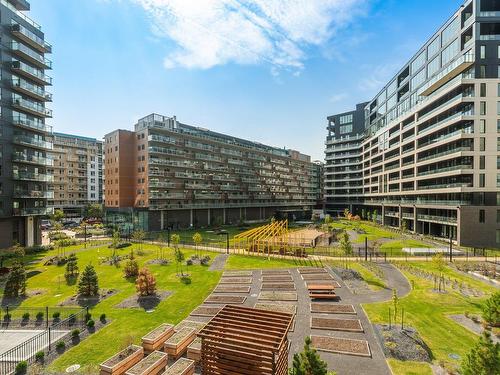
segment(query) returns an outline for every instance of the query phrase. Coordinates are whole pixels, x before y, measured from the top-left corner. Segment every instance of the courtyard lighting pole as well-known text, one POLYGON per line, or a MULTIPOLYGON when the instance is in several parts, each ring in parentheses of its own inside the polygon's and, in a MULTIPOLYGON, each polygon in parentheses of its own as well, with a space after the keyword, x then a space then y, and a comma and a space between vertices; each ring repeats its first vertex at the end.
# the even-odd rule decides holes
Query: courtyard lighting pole
POLYGON ((453 261, 452 256, 452 234, 450 230, 449 241, 449 257, 451 263, 453 261))
POLYGON ((84 227, 84 237, 85 249, 87 246, 87 225, 85 222, 84 227))
POLYGON ((365 235, 365 262, 367 262, 368 253, 368 249, 367 238, 365 235))
POLYGON ((171 225, 167 226, 167 246, 170 247, 170 237, 171 225))

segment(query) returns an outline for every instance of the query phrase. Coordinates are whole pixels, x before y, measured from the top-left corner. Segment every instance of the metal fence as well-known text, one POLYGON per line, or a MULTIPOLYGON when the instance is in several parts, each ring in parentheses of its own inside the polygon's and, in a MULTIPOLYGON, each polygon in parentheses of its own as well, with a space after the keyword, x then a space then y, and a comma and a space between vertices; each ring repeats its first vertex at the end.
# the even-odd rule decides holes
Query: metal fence
POLYGON ((86 315, 89 311, 85 308, 53 308, 46 307, 42 308, 15 308, 17 309, 2 308, 3 316, 3 321, 5 321, 5 315, 8 314, 11 316, 2 328, 5 330, 14 329, 18 330, 22 326, 10 325, 11 322, 18 321, 17 317, 20 316, 22 322, 22 316, 27 313, 43 311, 48 315, 57 311, 61 314, 59 318, 45 319, 45 325, 38 329, 44 329, 20 344, 0 354, 0 374, 10 374, 14 373, 16 367, 19 362, 24 361, 31 363, 35 361, 35 354, 39 352, 49 353, 54 350, 57 342, 66 340, 70 335, 72 330, 77 329, 81 331, 86 328, 86 315))

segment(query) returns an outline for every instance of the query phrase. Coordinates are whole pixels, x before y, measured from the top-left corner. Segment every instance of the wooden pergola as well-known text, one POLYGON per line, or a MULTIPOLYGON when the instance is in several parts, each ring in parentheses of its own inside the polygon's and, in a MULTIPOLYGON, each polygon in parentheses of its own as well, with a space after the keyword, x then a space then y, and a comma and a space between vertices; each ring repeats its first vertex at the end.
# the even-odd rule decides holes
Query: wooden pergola
POLYGON ((236 374, 257 375, 288 375, 288 342, 287 335, 294 315, 290 314, 231 305, 225 305, 197 335, 202 338, 201 353, 201 367, 203 375, 232 375, 236 374))

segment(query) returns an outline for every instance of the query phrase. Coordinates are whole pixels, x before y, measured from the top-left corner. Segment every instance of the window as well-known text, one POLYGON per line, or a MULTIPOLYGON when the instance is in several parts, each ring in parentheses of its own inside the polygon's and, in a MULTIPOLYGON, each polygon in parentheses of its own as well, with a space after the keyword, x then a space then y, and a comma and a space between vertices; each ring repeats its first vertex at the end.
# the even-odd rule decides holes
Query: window
POLYGON ((348 123, 352 123, 353 121, 353 115, 351 114, 347 115, 340 116, 339 121, 340 125, 346 124, 348 123))
POLYGON ((497 115, 500 115, 500 102, 497 102, 497 115))
MULTIPOLYGON (((427 49, 428 58, 432 57, 439 51, 440 47, 440 39, 438 35, 428 46, 427 49)), ((500 48, 499 49, 500 51, 500 48)))
POLYGON ((415 75, 411 81, 411 89, 413 90, 419 87, 426 79, 426 70, 424 69, 422 69, 419 73, 415 75))
POLYGON ((486 156, 482 155, 480 157, 479 169, 485 169, 485 157, 486 156))
POLYGON ((351 124, 347 125, 344 125, 340 127, 340 134, 342 134, 351 133, 353 129, 353 125, 351 124))
POLYGON ((429 63, 427 67, 427 75, 428 77, 432 77, 440 68, 440 58, 441 57, 437 56, 430 62, 429 63))
POLYGON ((486 120, 482 119, 480 121, 480 133, 483 134, 485 133, 486 127, 486 120))
POLYGON ((485 210, 479 210, 479 223, 485 223, 485 210))
POLYGON ((497 210, 497 221, 496 219, 497 223, 500 223, 500 210, 497 210))
POLYGON ((496 196, 496 205, 499 206, 500 206, 500 193, 497 193, 496 196))
POLYGON ((496 186, 499 187, 500 187, 500 174, 497 174, 496 182, 496 186))
POLYGON ((448 41, 452 39, 455 34, 460 30, 461 22, 460 23, 460 19, 457 15, 443 31, 442 34, 442 46, 444 46, 448 41))
POLYGON ((481 65, 480 68, 479 76, 481 76, 478 78, 486 78, 486 67, 485 65, 481 65))
POLYGON ((480 97, 486 97, 486 83, 481 83, 480 86, 480 97))
POLYGON ((500 169, 500 156, 497 156, 497 169, 500 169))
POLYGON ((497 137, 497 151, 500 151, 500 137, 497 137))
POLYGON ((417 71, 425 64, 426 60, 426 51, 424 51, 420 53, 411 64, 411 69, 412 73, 415 73, 417 71))
POLYGON ((442 59, 442 66, 444 66, 454 58, 460 51, 460 43, 458 39, 455 39, 449 46, 444 49, 441 55, 442 59))
POLYGON ((481 101, 480 104, 480 115, 486 115, 486 103, 485 101, 481 101))
POLYGON ((480 150, 478 151, 485 151, 485 137, 481 137, 480 140, 480 150))
POLYGON ((485 59, 486 57, 486 47, 485 45, 481 45, 480 48, 480 57, 481 59, 485 59))
POLYGON ((500 244, 500 230, 496 230, 496 243, 499 244, 500 244))
POLYGON ((479 187, 485 187, 485 174, 479 174, 479 187))

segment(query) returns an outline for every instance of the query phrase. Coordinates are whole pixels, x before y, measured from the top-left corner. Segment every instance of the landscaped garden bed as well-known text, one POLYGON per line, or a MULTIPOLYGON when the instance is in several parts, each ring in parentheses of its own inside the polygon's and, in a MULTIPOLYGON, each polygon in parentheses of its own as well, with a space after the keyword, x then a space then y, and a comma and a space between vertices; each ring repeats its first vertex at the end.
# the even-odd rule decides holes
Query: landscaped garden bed
POLYGON ((128 370, 126 371, 125 375, 156 375, 160 373, 164 370, 167 365, 168 359, 168 354, 158 351, 154 351, 138 363, 128 370))
POLYGON ((259 294, 258 298, 259 300, 280 301, 297 301, 297 293, 293 292, 271 291, 264 291, 259 294))
POLYGON ((337 314, 357 314, 353 305, 346 305, 326 303, 311 303, 311 307, 310 309, 311 313, 337 314))
POLYGON ((250 291, 250 287, 246 286, 235 286, 229 285, 223 284, 225 285, 220 285, 215 288, 214 293, 249 293, 250 291))
POLYGON ((190 315, 195 316, 203 316, 212 317, 214 316, 219 312, 222 307, 206 306, 201 306, 197 307, 190 315))
POLYGON ((290 314, 295 315, 296 313, 297 307, 295 304, 283 303, 258 303, 253 306, 257 309, 272 311, 277 312, 281 312, 290 314))
POLYGON ((245 302, 246 298, 245 296, 222 295, 215 295, 211 294, 205 301, 205 303, 226 304, 241 304, 245 302))
POLYGON ((341 288, 341 284, 336 281, 332 280, 321 280, 317 281, 311 280, 306 282, 306 287, 313 284, 316 285, 325 285, 332 286, 335 288, 341 288))
POLYGON ((327 270, 323 268, 315 267, 301 267, 303 268, 298 268, 298 272, 303 275, 306 274, 314 274, 327 273, 327 270))
POLYGON ((286 275, 290 275, 290 271, 286 269, 281 269, 283 270, 277 269, 267 269, 263 270, 262 271, 262 276, 267 276, 286 275))
POLYGON ((199 336, 188 346, 187 351, 187 358, 196 361, 194 362, 199 362, 201 359, 201 348, 202 340, 199 336))
POLYGON ((364 332, 360 320, 354 319, 339 319, 331 318, 311 317, 311 329, 334 330, 339 331, 360 332, 364 332))
POLYGON ((262 282, 292 282, 293 280, 292 276, 290 275, 278 275, 276 276, 262 276, 262 282))
POLYGON ((177 332, 186 327, 195 329, 198 333, 206 324, 207 323, 198 321, 190 320, 185 319, 179 323, 173 329, 177 332))
POLYGON ((164 346, 164 350, 170 357, 177 358, 185 353, 189 344, 195 339, 196 335, 196 329, 188 327, 184 327, 173 334, 169 339, 165 341, 164 346))
POLYGON ((303 274, 301 275, 303 280, 305 281, 318 280, 332 280, 333 278, 330 274, 326 273, 317 273, 313 274, 303 274))
POLYGON ((167 368, 165 372, 161 375, 193 375, 195 370, 195 362, 192 360, 185 358, 180 358, 171 366, 167 368))
POLYGON ((296 290, 295 285, 294 283, 262 283, 261 288, 261 290, 279 290, 292 291, 296 290))
POLYGON ((159 326, 142 337, 142 345, 146 354, 162 348, 164 342, 174 334, 174 327, 170 324, 164 323, 159 326))
POLYGON ((410 327, 406 327, 402 330, 399 326, 375 325, 375 328, 381 341, 381 345, 386 356, 392 358, 403 361, 431 362, 431 352, 416 330, 410 327))
POLYGON ((253 271, 224 271, 222 277, 252 277, 253 275, 253 271))
POLYGON ((312 344, 313 347, 320 351, 324 351, 333 353, 354 355, 356 356, 371 357, 371 353, 368 342, 365 340, 360 340, 343 338, 322 336, 311 336, 312 344))
POLYGON ((252 282, 252 278, 240 277, 224 277, 220 279, 220 284, 251 284, 252 282))
POLYGON ((114 307, 119 308, 125 309, 129 308, 141 308, 145 310, 151 310, 157 307, 159 303, 169 297, 173 293, 169 291, 157 291, 154 295, 146 296, 140 296, 136 294, 132 295, 121 302, 114 307))
POLYGON ((112 289, 100 289, 98 296, 83 296, 76 294, 68 298, 62 302, 57 305, 60 306, 80 306, 85 307, 90 306, 94 306, 108 298, 113 296, 118 293, 118 290, 112 289))
POLYGON ((131 345, 126 348, 100 364, 101 375, 107 374, 116 375, 120 375, 125 373, 129 369, 142 360, 144 353, 143 348, 139 346, 135 345, 131 345))

